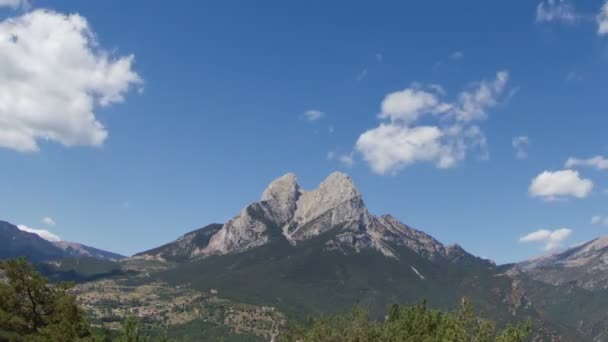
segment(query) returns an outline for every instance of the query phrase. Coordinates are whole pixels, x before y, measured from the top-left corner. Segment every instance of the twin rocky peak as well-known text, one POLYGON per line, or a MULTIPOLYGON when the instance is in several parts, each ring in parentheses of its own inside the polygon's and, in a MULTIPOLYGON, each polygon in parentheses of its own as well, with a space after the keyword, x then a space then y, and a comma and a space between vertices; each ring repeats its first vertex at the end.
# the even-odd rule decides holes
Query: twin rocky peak
POLYGON ((152 251, 144 252, 139 256, 162 257, 181 255, 189 258, 238 253, 253 249, 279 239, 284 239, 295 246, 304 241, 317 238, 325 237, 325 250, 337 250, 345 253, 351 251, 359 252, 365 249, 375 250, 391 258, 399 259, 398 249, 405 247, 430 260, 441 259, 453 259, 471 256, 458 246, 450 246, 446 247, 430 236, 407 226, 388 215, 378 217, 369 213, 364 204, 362 197, 349 176, 339 172, 333 172, 315 190, 307 191, 300 187, 294 174, 289 173, 273 181, 263 193, 261 201, 253 203, 242 209, 238 215, 221 226, 217 225, 187 234, 173 243, 152 251), (188 255, 183 255, 186 249, 188 255))

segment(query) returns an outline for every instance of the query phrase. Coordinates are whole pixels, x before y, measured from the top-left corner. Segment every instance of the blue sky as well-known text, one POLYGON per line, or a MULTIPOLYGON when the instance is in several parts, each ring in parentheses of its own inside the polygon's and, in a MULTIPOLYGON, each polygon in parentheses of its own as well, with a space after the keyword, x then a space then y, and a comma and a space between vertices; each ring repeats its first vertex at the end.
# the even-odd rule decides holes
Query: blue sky
POLYGON ((446 243, 457 242, 471 252, 501 262, 515 261, 608 234, 607 154, 608 100, 608 8, 603 1, 488 2, 400 1, 363 2, 185 1, 176 6, 165 2, 121 1, 41 1, 0 0, 0 60, 0 84, 0 219, 49 231, 64 239, 127 254, 155 247, 211 222, 225 222, 249 202, 257 201, 268 182, 287 172, 295 172, 304 188, 313 188, 333 170, 350 173, 373 214, 389 213, 446 243))

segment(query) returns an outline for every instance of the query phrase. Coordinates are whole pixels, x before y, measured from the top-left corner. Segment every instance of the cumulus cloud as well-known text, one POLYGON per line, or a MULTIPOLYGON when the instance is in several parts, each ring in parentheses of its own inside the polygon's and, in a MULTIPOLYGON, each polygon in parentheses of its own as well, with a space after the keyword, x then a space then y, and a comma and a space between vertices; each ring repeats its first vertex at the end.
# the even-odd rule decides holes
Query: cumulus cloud
POLYGON ((41 221, 44 225, 51 226, 55 226, 56 224, 56 222, 50 217, 44 217, 41 221))
POLYGON ((392 93, 387 95, 382 102, 381 107, 381 112, 379 117, 383 119, 389 119, 392 121, 401 121, 405 123, 409 123, 417 120, 424 113, 436 114, 444 113, 450 109, 451 105, 441 102, 440 99, 441 94, 438 91, 439 88, 433 87, 428 91, 420 89, 416 86, 392 93))
POLYGON ((572 157, 567 160, 565 164, 566 167, 569 168, 580 166, 592 167, 598 170, 608 170, 608 159, 602 156, 596 156, 586 159, 581 159, 572 157))
POLYGON ((0 0, 0 7, 10 7, 14 9, 21 8, 26 8, 30 6, 28 1, 26 0, 0 0))
POLYGON ((20 225, 16 226, 22 231, 38 235, 40 237, 43 239, 53 242, 61 241, 60 237, 53 233, 47 230, 31 228, 25 225, 20 225))
POLYGON ((57 142, 66 146, 84 145, 89 146, 101 146, 109 134, 102 123, 97 120, 94 111, 98 106, 106 106, 124 101, 125 94, 135 85, 141 84, 142 80, 133 69, 134 55, 115 57, 100 47, 86 19, 77 14, 66 15, 46 10, 38 10, 0 22, 0 146, 20 151, 38 151, 40 140, 57 142))
POLYGON ((591 224, 596 225, 608 226, 608 216, 607 216, 595 215, 597 216, 593 216, 591 220, 591 224))
POLYGON ((601 35, 608 35, 608 1, 606 1, 602 7, 600 13, 597 17, 598 27, 598 34, 601 35))
POLYGON ((529 193, 534 197, 539 197, 545 200, 550 201, 568 197, 585 198, 590 194, 593 188, 593 182, 588 179, 580 178, 578 171, 568 170, 562 170, 558 171, 544 171, 533 179, 529 188, 529 193))
POLYGON ((440 168, 449 168, 466 158, 467 150, 474 148, 482 151, 483 157, 487 157, 486 140, 481 128, 472 122, 485 119, 487 109, 497 104, 506 87, 508 76, 506 71, 497 72, 496 80, 479 82, 472 88, 460 93, 455 102, 444 101, 445 92, 440 85, 431 85, 425 88, 417 85, 386 95, 381 104, 380 125, 361 134, 356 143, 355 148, 369 164, 373 171, 379 174, 393 174, 405 167, 418 162, 429 162, 440 168), (435 124, 418 124, 425 115, 435 120, 435 124))
POLYGON ((515 150, 515 155, 517 159, 525 159, 529 156, 528 155, 527 149, 529 145, 529 138, 526 136, 517 136, 512 139, 512 145, 515 150))
POLYGON ((541 2, 537 7, 536 10, 536 21, 541 23, 544 22, 561 22, 570 24, 576 22, 580 17, 576 12, 573 6, 570 2, 563 0, 549 0, 541 2))
POLYGON ((541 229, 523 236, 519 240, 520 243, 538 243, 542 244, 545 250, 552 250, 561 247, 563 242, 571 236, 572 230, 568 228, 561 228, 552 231, 545 229, 541 229))
POLYGON ((316 121, 317 121, 323 117, 324 115, 325 114, 321 111, 317 110, 307 110, 303 115, 304 119, 311 122, 316 121))

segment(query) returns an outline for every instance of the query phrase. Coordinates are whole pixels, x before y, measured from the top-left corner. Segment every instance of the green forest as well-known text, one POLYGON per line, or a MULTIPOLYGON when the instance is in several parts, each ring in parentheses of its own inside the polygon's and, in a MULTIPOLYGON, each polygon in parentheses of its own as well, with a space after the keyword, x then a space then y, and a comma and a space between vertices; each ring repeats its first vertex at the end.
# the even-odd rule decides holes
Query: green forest
MULTIPOLYGON (((237 337, 218 327, 199 324, 182 327, 177 330, 169 328, 165 331, 149 331, 134 317, 124 320, 121 330, 110 330, 92 326, 70 291, 71 283, 51 283, 23 258, 0 262, 0 268, 7 280, 0 284, 0 341, 109 341, 128 342, 151 341, 202 341, 254 341, 258 338, 237 337)), ((498 330, 494 322, 476 316, 472 304, 464 298, 457 310, 445 311, 429 309, 424 301, 414 306, 400 306, 396 304, 390 307, 382 321, 374 320, 365 309, 355 308, 349 313, 327 316, 312 317, 303 322, 292 323, 279 337, 280 341, 322 342, 413 341, 512 342, 525 341, 531 329, 530 323, 525 322, 498 330)))

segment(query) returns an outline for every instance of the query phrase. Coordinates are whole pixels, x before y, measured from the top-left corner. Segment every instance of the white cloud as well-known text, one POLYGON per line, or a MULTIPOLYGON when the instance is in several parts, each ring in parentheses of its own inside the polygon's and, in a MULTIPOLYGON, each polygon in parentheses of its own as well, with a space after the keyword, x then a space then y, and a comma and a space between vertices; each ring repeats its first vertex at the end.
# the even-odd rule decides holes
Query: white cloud
POLYGON ((606 1, 602 7, 600 13, 597 18, 598 26, 598 34, 601 35, 608 35, 608 1, 606 1))
POLYGON ((608 159, 602 156, 596 156, 591 158, 585 159, 580 159, 571 157, 566 161, 565 166, 568 168, 579 166, 585 166, 592 167, 598 170, 608 170, 608 159))
POLYGON ((409 123, 415 121, 423 114, 427 113, 436 114, 443 113, 449 110, 451 106, 440 101, 440 95, 434 87, 430 92, 415 87, 411 87, 401 91, 390 93, 382 100, 380 118, 385 119, 389 119, 393 121, 401 121, 405 123, 409 123))
POLYGON ((608 216, 607 216, 595 215, 597 216, 593 216, 591 220, 591 224, 596 225, 608 226, 608 216))
POLYGON ((0 0, 0 7, 10 7, 14 9, 19 8, 27 8, 30 6, 28 1, 26 0, 0 0))
POLYGON ((541 198, 548 201, 555 200, 569 196, 579 198, 584 198, 589 195, 593 188, 593 182, 588 179, 582 179, 577 171, 569 170, 553 171, 544 171, 533 179, 529 188, 529 192, 532 196, 541 198))
POLYGON ((65 15, 47 10, 38 10, 0 22, 0 146, 20 151, 35 151, 39 149, 38 140, 58 142, 66 146, 84 145, 89 146, 101 146, 109 134, 95 116, 94 109, 99 106, 106 106, 123 101, 125 93, 143 81, 132 69, 134 55, 115 57, 101 48, 86 19, 77 14, 65 15))
POLYGON ((517 159, 525 159, 529 156, 528 155, 527 149, 529 145, 529 138, 526 136, 517 136, 512 139, 512 145, 515 150, 516 155, 515 155, 517 159))
POLYGON ((523 236, 519 240, 520 243, 542 243, 545 250, 552 250, 562 246, 562 244, 565 240, 571 236, 572 230, 568 228, 561 228, 552 231, 545 229, 541 229, 523 236))
POLYGON ((380 125, 361 134, 356 143, 356 149, 370 165, 373 171, 379 174, 393 174, 407 166, 419 162, 429 162, 440 168, 449 168, 464 160, 469 149, 476 148, 484 153, 483 158, 487 158, 486 139, 481 129, 471 122, 486 118, 486 109, 494 105, 505 89, 508 78, 508 72, 497 72, 496 80, 489 82, 479 82, 477 88, 460 93, 456 102, 450 103, 443 100, 445 92, 440 85, 430 85, 426 90, 416 85, 401 91, 388 94, 382 102, 379 118, 383 121, 380 125), (420 125, 416 122, 429 113, 438 123, 420 125))
POLYGON ((556 21, 570 24, 576 22, 580 17, 575 11, 573 5, 567 1, 563 0, 549 0, 541 2, 537 7, 536 12, 536 22, 552 22, 556 21))
POLYGON ((320 119, 324 116, 324 113, 318 110, 307 110, 303 115, 305 119, 311 122, 316 121, 320 119))
POLYGON ((442 147, 441 138, 443 133, 438 127, 428 126, 409 127, 388 123, 367 131, 360 136, 356 144, 356 149, 363 154, 364 159, 369 163, 373 171, 380 174, 384 174, 398 170, 405 166, 421 161, 428 161, 446 165, 452 163, 449 153, 442 147))
POLYGON ((56 222, 50 217, 44 217, 41 221, 44 225, 51 226, 55 226, 56 224, 56 222))
POLYGON ((54 234, 47 230, 31 228, 25 225, 20 225, 16 226, 22 231, 38 235, 40 237, 46 240, 53 242, 61 241, 60 237, 54 234))

